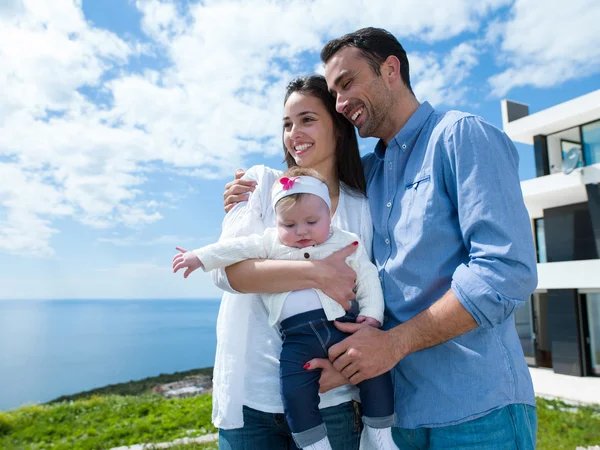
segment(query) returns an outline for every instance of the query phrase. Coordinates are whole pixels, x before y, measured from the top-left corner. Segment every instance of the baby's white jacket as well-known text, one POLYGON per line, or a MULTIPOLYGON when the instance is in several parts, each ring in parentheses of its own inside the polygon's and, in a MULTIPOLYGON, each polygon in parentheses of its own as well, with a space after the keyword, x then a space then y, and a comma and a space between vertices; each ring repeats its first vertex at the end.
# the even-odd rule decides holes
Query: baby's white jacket
MULTIPOLYGON (((332 227, 333 233, 328 240, 319 245, 299 249, 283 245, 278 237, 276 228, 267 228, 263 235, 254 235, 227 239, 192 251, 200 260, 205 271, 226 267, 247 259, 304 260, 320 260, 326 258, 336 251, 360 239, 355 234, 332 227)), ((356 298, 359 308, 359 314, 376 319, 383 324, 384 300, 377 269, 369 259, 360 241, 357 250, 346 259, 347 264, 357 273, 357 289, 356 298)), ((269 314, 269 323, 272 327, 278 322, 285 300, 290 292, 270 294, 261 294, 264 303, 269 314)), ((319 290, 316 290, 328 320, 334 320, 346 314, 341 305, 319 290)))

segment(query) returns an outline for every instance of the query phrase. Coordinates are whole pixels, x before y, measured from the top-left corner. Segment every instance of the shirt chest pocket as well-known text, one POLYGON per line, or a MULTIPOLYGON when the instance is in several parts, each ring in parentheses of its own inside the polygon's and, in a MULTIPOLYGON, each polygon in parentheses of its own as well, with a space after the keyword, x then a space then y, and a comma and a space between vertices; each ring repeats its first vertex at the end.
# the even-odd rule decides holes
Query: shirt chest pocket
POLYGON ((433 187, 430 175, 419 175, 412 181, 405 185, 404 201, 405 207, 402 212, 404 218, 405 230, 411 234, 415 233, 420 234, 422 231, 424 222, 430 207, 432 199, 432 193, 433 187))

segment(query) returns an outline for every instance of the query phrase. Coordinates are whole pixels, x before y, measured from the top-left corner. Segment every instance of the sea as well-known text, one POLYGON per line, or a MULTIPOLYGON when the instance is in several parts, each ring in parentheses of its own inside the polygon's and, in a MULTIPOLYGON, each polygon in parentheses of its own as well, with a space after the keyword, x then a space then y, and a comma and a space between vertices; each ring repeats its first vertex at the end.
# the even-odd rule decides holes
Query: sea
POLYGON ((180 371, 213 366, 216 346, 216 321, 220 300, 168 300, 112 300, 0 300, 0 411, 11 410, 21 405, 46 402, 58 397, 112 384, 180 371))

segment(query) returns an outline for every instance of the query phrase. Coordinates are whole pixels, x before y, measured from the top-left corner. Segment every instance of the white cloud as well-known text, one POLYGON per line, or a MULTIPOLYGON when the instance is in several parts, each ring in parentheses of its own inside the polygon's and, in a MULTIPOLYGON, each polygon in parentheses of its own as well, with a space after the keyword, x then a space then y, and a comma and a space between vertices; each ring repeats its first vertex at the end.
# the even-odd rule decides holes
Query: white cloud
MULTIPOLYGON (((369 1, 331 0, 275 2, 264 0, 198 2, 188 6, 165 0, 140 0, 135 3, 142 14, 141 28, 152 42, 146 44, 125 40, 110 32, 93 26, 83 15, 80 0, 11 0, 0 7, 0 169, 3 175, 0 188, 0 251, 45 256, 52 255, 51 237, 58 231, 53 224, 58 218, 70 217, 91 227, 103 229, 121 225, 135 229, 161 219, 165 204, 144 189, 149 176, 147 165, 158 162, 159 168, 180 170, 184 175, 207 178, 228 176, 252 154, 276 155, 280 152, 280 118, 284 88, 291 76, 313 70, 314 58, 308 64, 306 56, 316 57, 325 40, 367 25, 377 24, 392 31, 400 38, 435 42, 478 31, 486 16, 508 3, 504 0, 449 0, 441 7, 438 1, 405 2, 369 1), (134 71, 129 66, 143 51, 162 59, 159 65, 134 71)), ((475 65, 477 52, 471 44, 461 45, 445 56, 431 54, 413 55, 415 91, 436 104, 459 103, 464 92, 458 84, 475 65)))
POLYGON ((25 171, 16 164, 12 163, 0 164, 0 202, 4 207, 7 215, 3 218, 0 214, 0 248, 24 256, 37 256, 48 257, 53 255, 53 250, 48 244, 50 239, 58 230, 52 227, 47 217, 54 216, 64 216, 72 213, 72 209, 62 198, 61 194, 57 188, 46 181, 42 173, 34 171, 25 171))
POLYGON ((111 244, 120 247, 152 246, 161 245, 168 245, 173 247, 177 245, 181 246, 187 243, 193 243, 197 246, 214 242, 219 239, 217 235, 208 237, 195 237, 171 235, 164 235, 148 239, 138 234, 134 234, 123 237, 118 236, 112 237, 102 237, 97 239, 98 242, 111 244))
POLYGON ((558 85, 567 80, 580 78, 600 72, 600 3, 595 0, 550 0, 543 2, 532 0, 517 0, 511 11, 511 17, 503 24, 494 23, 490 32, 491 38, 501 36, 501 45, 500 62, 508 66, 504 71, 491 77, 490 82, 494 95, 502 96, 515 87, 523 86, 548 87, 558 85))
POLYGON ((470 75, 472 69, 478 64, 478 51, 472 43, 465 42, 452 49, 450 53, 440 60, 435 55, 429 54, 412 56, 409 61, 411 72, 411 84, 418 99, 427 100, 435 106, 442 105, 459 105, 464 102, 467 89, 463 81, 470 75))
POLYGON ((158 220, 156 212, 141 212, 135 201, 136 195, 132 188, 142 183, 143 179, 132 174, 137 164, 122 151, 131 142, 141 145, 141 132, 119 130, 102 123, 102 110, 87 99, 80 89, 86 87, 100 87, 107 71, 123 66, 136 51, 136 46, 127 43, 108 31, 91 27, 83 15, 80 2, 64 0, 49 2, 41 0, 27 0, 20 2, 12 1, 8 13, 0 16, 0 153, 8 162, 0 163, 0 213, 4 213, 0 234, 0 251, 38 256, 49 256, 53 253, 50 243, 51 236, 58 231, 50 225, 56 217, 70 216, 94 226, 106 226, 108 222, 135 224, 158 220))

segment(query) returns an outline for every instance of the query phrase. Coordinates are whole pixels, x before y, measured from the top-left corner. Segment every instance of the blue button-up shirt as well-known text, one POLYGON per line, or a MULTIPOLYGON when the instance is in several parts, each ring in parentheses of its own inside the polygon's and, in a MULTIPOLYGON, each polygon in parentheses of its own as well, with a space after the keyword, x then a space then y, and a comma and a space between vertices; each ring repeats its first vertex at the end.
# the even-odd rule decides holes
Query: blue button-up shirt
POLYGON ((535 404, 532 382, 515 327, 513 313, 531 294, 537 285, 536 262, 530 222, 523 200, 518 173, 518 154, 510 139, 501 131, 476 116, 456 111, 444 112, 436 111, 425 101, 387 147, 382 141, 363 160, 367 182, 367 191, 374 227, 373 253, 380 273, 386 304, 386 328, 391 328, 409 320, 430 306, 450 289, 480 326, 472 331, 434 347, 410 354, 392 369, 398 426, 407 428, 447 426, 476 418, 496 409, 515 403, 535 404))

